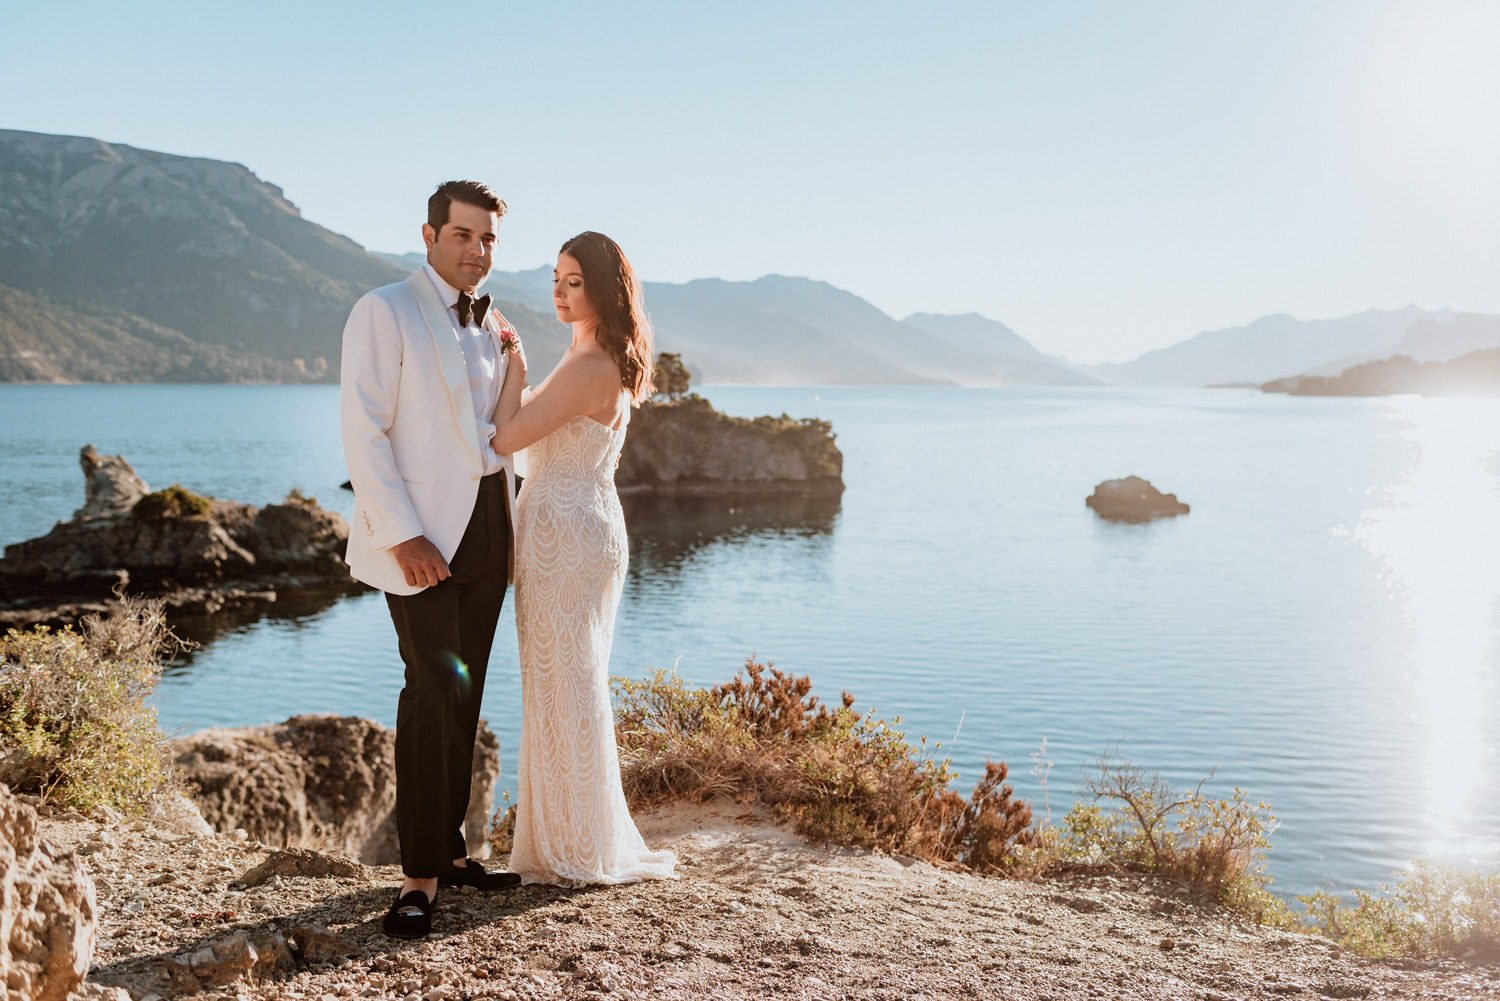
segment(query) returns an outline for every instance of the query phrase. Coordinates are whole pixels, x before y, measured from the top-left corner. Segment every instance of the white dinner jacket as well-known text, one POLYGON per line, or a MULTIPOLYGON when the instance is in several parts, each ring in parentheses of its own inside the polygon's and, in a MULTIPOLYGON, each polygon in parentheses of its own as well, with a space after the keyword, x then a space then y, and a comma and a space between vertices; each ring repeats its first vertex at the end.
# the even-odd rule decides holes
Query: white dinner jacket
MULTIPOLYGON (((423 534, 451 562, 471 516, 484 468, 470 385, 456 321, 424 268, 405 280, 368 292, 353 307, 343 334, 340 387, 340 413, 343 447, 356 502, 345 559, 354 578, 393 594, 410 595, 423 589, 408 584, 390 549, 396 544, 423 534)), ((502 457, 511 522, 514 526, 514 469, 512 455, 502 457)), ((509 353, 497 346, 498 378, 504 378, 509 353)), ((485 317, 484 328, 498 334, 498 322, 493 312, 485 317)))

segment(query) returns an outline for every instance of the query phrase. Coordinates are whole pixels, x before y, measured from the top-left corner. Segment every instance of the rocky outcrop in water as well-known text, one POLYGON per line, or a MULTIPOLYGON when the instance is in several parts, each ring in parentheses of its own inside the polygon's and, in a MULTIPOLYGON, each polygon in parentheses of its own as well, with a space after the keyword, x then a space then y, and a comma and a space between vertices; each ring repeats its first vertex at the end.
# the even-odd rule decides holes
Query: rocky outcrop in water
MULTIPOLYGON (((219 833, 243 828, 254 839, 267 844, 318 848, 375 865, 399 861, 395 808, 394 731, 368 719, 304 714, 272 726, 207 730, 172 742, 176 766, 208 823, 219 833)), ((470 804, 465 827, 470 854, 479 857, 488 852, 485 838, 498 775, 498 739, 482 720, 475 750, 470 804)))
POLYGON ((1137 476, 1129 476, 1124 478, 1102 481, 1086 500, 1086 504, 1105 520, 1132 523, 1139 523, 1162 517, 1169 517, 1189 513, 1190 506, 1178 500, 1175 494, 1163 494, 1147 481, 1137 476))
POLYGON ((33 1001, 63 1001, 83 983, 93 953, 98 922, 94 884, 74 852, 60 850, 39 835, 37 812, 0 784, 0 970, 4 970, 5 997, 33 1001))
POLYGON ((614 481, 621 493, 709 494, 837 496, 843 491, 842 458, 829 423, 819 420, 782 417, 736 418, 717 412, 708 401, 695 395, 667 402, 647 402, 633 415, 614 481))
POLYGON ((100 456, 90 444, 79 453, 86 484, 86 501, 71 521, 60 523, 46 536, 8 546, 0 563, 0 626, 24 626, 38 622, 70 622, 90 612, 106 612, 115 592, 165 597, 169 613, 210 614, 233 604, 276 601, 277 592, 333 589, 352 592, 362 589, 349 576, 342 558, 349 530, 343 518, 294 491, 284 503, 262 507, 198 496, 177 485, 153 493, 122 456, 100 456))

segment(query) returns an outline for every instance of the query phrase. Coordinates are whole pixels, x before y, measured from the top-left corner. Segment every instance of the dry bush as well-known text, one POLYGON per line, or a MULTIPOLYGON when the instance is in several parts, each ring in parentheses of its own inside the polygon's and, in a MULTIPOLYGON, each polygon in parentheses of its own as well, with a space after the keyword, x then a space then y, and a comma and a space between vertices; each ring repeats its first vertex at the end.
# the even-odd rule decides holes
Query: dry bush
POLYGON ((1488 960, 1500 959, 1500 869, 1487 871, 1416 862, 1409 871, 1401 874, 1395 886, 1382 885, 1377 893, 1356 890, 1352 894, 1353 902, 1322 891, 1298 898, 1307 906, 1307 926, 1360 955, 1372 957, 1412 957, 1467 956, 1488 960))
POLYGON ((854 697, 845 691, 840 705, 831 709, 812 694, 809 678, 792 676, 751 659, 731 682, 708 689, 690 688, 674 675, 659 671, 645 681, 616 680, 616 731, 627 798, 637 806, 677 799, 700 801, 720 795, 761 802, 792 821, 799 832, 815 839, 909 854, 989 872, 1001 871, 1032 837, 1030 806, 1013 798, 1004 763, 991 763, 968 800, 947 788, 954 776, 947 761, 936 762, 906 741, 904 733, 887 722, 853 710, 854 697))
POLYGON ((170 772, 154 710, 143 704, 159 678, 162 656, 181 645, 165 624, 161 602, 122 597, 119 610, 108 618, 89 616, 78 629, 10 631, 0 640, 0 779, 16 791, 39 794, 78 810, 107 805, 129 813, 141 813, 155 793, 169 786, 170 772))
POLYGON ((1048 861, 1125 867, 1178 880, 1196 892, 1268 924, 1287 925, 1291 918, 1283 902, 1268 890, 1271 881, 1264 867, 1269 838, 1277 823, 1266 802, 1250 803, 1244 790, 1236 788, 1228 799, 1213 799, 1202 793, 1207 778, 1190 792, 1177 793, 1156 773, 1149 773, 1130 762, 1105 754, 1097 760, 1095 772, 1085 775, 1085 788, 1094 796, 1091 803, 1078 803, 1068 814, 1062 829, 1041 839, 1047 854, 1026 861, 1044 870, 1048 861))

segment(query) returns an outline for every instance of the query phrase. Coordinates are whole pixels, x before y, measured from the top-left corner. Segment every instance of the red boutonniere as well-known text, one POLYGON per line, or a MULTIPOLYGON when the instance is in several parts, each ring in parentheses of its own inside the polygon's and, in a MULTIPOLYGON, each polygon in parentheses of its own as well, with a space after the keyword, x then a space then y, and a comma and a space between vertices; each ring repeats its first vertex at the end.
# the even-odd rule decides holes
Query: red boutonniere
POLYGON ((500 346, 507 352, 513 354, 519 351, 520 347, 520 342, 519 337, 513 328, 508 326, 501 329, 499 333, 500 346))

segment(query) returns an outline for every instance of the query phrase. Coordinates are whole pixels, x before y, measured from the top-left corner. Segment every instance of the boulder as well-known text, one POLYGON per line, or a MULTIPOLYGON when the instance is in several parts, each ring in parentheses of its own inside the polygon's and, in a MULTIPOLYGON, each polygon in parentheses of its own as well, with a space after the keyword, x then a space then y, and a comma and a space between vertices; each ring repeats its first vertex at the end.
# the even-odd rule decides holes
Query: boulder
POLYGON ((1178 500, 1175 494, 1163 494, 1145 479, 1133 476, 1103 481, 1094 490, 1085 503, 1101 517, 1111 521, 1139 523, 1162 517, 1168 517, 1189 513, 1189 505, 1178 500))
POLYGON ((0 970, 4 970, 6 997, 39 1001, 62 1001, 81 986, 90 964, 98 928, 98 914, 94 884, 73 852, 62 852, 38 835, 38 816, 32 808, 15 797, 6 786, 0 784, 0 970))
POLYGON ((236 881, 245 889, 262 885, 274 876, 283 878, 362 877, 366 875, 365 867, 340 856, 303 848, 289 848, 275 851, 261 863, 249 870, 236 881))
MULTIPOLYGON (((366 718, 305 714, 271 726, 207 730, 172 742, 175 763, 209 825, 223 834, 241 828, 263 843, 293 847, 312 847, 373 865, 398 863, 399 849, 395 819, 394 731, 366 718)), ((482 720, 475 750, 474 776, 465 832, 470 853, 478 857, 486 850, 488 821, 498 775, 498 740, 482 720)))
POLYGON ((633 414, 615 477, 616 488, 623 494, 640 492, 690 494, 837 496, 843 491, 842 458, 830 426, 824 421, 780 417, 738 418, 718 413, 707 400, 695 395, 667 402, 648 402, 633 414))
POLYGON ((79 460, 84 473, 86 498, 84 506, 73 513, 74 520, 85 520, 90 518, 120 516, 128 513, 141 498, 151 491, 149 487, 121 455, 101 456, 91 443, 81 448, 79 460))

